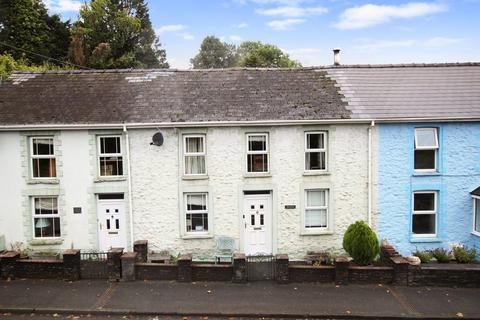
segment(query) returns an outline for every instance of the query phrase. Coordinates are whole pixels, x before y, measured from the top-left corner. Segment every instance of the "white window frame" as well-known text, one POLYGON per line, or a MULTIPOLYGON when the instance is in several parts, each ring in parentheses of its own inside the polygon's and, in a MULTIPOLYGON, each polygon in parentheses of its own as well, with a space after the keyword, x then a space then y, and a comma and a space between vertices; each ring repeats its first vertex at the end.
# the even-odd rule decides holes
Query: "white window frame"
POLYGON ((269 174, 270 172, 270 165, 269 144, 269 134, 267 133, 247 133, 246 136, 246 160, 245 164, 246 164, 245 170, 248 175, 262 175, 269 174), (257 172, 253 172, 248 171, 248 156, 251 155, 255 155, 257 154, 263 154, 267 155, 267 171, 257 172), (264 136, 265 138, 265 151, 250 151, 249 148, 249 137, 251 137, 252 136, 264 136))
MULTIPOLYGON (((34 169, 33 160, 36 159, 55 159, 55 166, 57 166, 56 156, 55 151, 55 140, 54 136, 31 136, 33 137, 29 137, 30 151, 30 157, 31 179, 38 180, 53 180, 57 179, 57 174, 53 177, 34 177, 34 169), (53 143, 53 155, 34 155, 34 145, 33 141, 36 139, 51 139, 53 143)), ((57 168, 54 169, 57 171, 57 168)))
POLYGON ((308 232, 309 231, 322 231, 329 230, 330 222, 329 202, 329 193, 330 193, 329 189, 325 188, 307 188, 309 189, 304 189, 304 197, 303 220, 303 229, 308 232), (326 210, 326 226, 324 227, 307 227, 306 224, 306 214, 307 210, 326 210), (309 207, 308 204, 308 192, 310 191, 321 191, 325 192, 325 201, 326 205, 324 206, 313 206, 309 207))
POLYGON ((328 150, 327 143, 327 132, 325 131, 306 131, 305 134, 304 138, 305 142, 304 147, 304 168, 305 172, 324 172, 328 170, 328 155, 327 148, 328 150), (306 167, 307 161, 307 153, 321 153, 322 151, 325 155, 325 169, 309 169, 306 167), (311 134, 322 134, 323 138, 323 142, 324 148, 313 149, 309 149, 308 146, 308 135, 310 135, 311 134))
POLYGON ((184 134, 183 137, 183 174, 186 176, 206 176, 207 174, 207 167, 206 146, 206 135, 204 134, 184 134), (205 173, 196 174, 186 173, 186 158, 189 156, 203 156, 204 159, 205 173), (203 150, 203 152, 187 152, 187 144, 186 142, 187 138, 202 138, 203 150))
POLYGON ((111 178, 124 177, 125 175, 124 160, 123 149, 123 142, 122 135, 100 135, 98 136, 97 137, 97 160, 98 172, 98 176, 102 178, 111 178), (101 168, 101 162, 100 158, 103 157, 122 157, 122 175, 102 175, 101 168), (104 138, 119 138, 120 151, 122 151, 119 153, 101 153, 101 139, 104 138))
MULTIPOLYGON (((479 201, 480 203, 480 197, 476 196, 472 196, 473 202, 473 219, 472 233, 475 235, 480 236, 480 230, 476 230, 476 211, 477 201, 479 201)), ((480 216, 477 218, 480 219, 480 216)))
POLYGON ((417 238, 433 238, 437 237, 438 231, 438 191, 430 190, 424 190, 420 191, 414 191, 412 194, 412 216, 410 230, 412 237, 417 238), (422 214, 427 214, 429 215, 434 214, 435 216, 435 233, 433 234, 417 234, 413 233, 413 216, 416 215, 420 215, 422 214), (415 211, 415 206, 414 208, 415 202, 415 195, 418 194, 434 194, 434 210, 424 211, 415 211))
POLYGON ((209 211, 209 196, 208 192, 185 192, 184 195, 184 215, 183 220, 184 218, 185 224, 184 229, 185 235, 205 235, 210 233, 211 225, 212 221, 211 220, 211 215, 209 211), (188 231, 187 228, 187 214, 207 214, 208 226, 208 230, 198 231, 188 231), (205 201, 206 209, 204 210, 188 210, 188 195, 204 195, 205 197, 205 201))
POLYGON ((418 128, 415 128, 414 149, 414 151, 419 150, 433 150, 435 159, 434 160, 435 165, 433 169, 415 169, 415 154, 414 157, 414 171, 417 172, 437 172, 438 168, 438 152, 439 148, 438 133, 438 129, 434 127, 422 127, 418 128), (420 131, 429 131, 433 129, 435 133, 435 144, 430 146, 417 146, 418 137, 417 134, 420 131))
POLYGON ((62 219, 60 215, 59 205, 59 201, 58 196, 35 196, 31 198, 32 208, 32 238, 35 239, 47 240, 48 239, 61 239, 62 233, 62 227, 61 223, 62 219), (60 228, 60 236, 58 237, 36 237, 35 234, 35 218, 59 218, 60 228), (46 214, 36 215, 35 212, 35 200, 38 199, 51 199, 53 198, 57 199, 57 214, 46 214))

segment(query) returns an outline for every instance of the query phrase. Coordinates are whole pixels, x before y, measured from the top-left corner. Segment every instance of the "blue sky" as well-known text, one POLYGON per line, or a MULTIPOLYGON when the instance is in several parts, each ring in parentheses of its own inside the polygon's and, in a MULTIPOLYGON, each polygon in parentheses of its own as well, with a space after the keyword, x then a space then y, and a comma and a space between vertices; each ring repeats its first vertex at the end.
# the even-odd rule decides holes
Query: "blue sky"
MULTIPOLYGON (((299 0, 149 0, 149 6, 152 23, 167 53, 167 58, 173 68, 190 68, 189 60, 197 53, 202 39, 208 35, 215 35, 225 41, 237 44, 244 40, 257 40, 276 45, 306 66, 319 65, 328 65, 332 63, 332 48, 338 47, 342 49, 341 64, 352 64, 448 62, 480 61, 480 0, 399 1, 299 0)), ((76 20, 79 6, 84 2, 79 0, 47 0, 49 11, 61 14, 62 18, 76 20)))

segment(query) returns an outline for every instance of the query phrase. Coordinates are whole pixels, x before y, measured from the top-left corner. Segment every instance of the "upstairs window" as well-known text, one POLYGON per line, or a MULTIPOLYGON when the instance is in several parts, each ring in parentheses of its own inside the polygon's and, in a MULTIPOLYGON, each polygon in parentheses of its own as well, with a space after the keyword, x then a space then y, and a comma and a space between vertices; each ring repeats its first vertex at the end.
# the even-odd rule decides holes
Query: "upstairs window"
POLYGON ((437 224, 437 192, 433 191, 420 191, 413 193, 413 206, 412 229, 412 234, 415 236, 436 236, 437 224))
POLYGON ((269 173, 268 152, 268 134, 247 134, 247 173, 269 173))
POLYGON ((305 135, 305 171, 319 171, 326 170, 326 132, 306 132, 305 135))
POLYGON ((121 136, 102 136, 98 138, 99 162, 99 166, 100 176, 104 177, 115 176, 123 176, 123 159, 121 143, 121 136))
POLYGON ((33 178, 56 178, 56 161, 54 149, 54 141, 53 137, 35 137, 30 139, 31 143, 30 147, 31 153, 31 158, 32 174, 33 178))
POLYGON ((55 197, 42 197, 40 198, 33 198, 33 218, 34 234, 34 238, 57 238, 61 236, 60 219, 58 211, 58 199, 55 197))
POLYGON ((204 232, 208 232, 209 227, 208 220, 208 212, 207 193, 185 193, 186 227, 186 233, 204 232))
POLYGON ((473 224, 474 222, 473 231, 475 232, 479 234, 480 234, 480 198, 474 198, 474 219, 473 224))
POLYGON ((417 171, 437 171, 437 162, 439 145, 438 144, 438 136, 436 128, 416 128, 415 131, 415 140, 414 169, 417 171))
POLYGON ((205 136, 203 135, 185 135, 184 138, 184 175, 206 175, 206 159, 205 136))
POLYGON ((310 190, 305 190, 305 195, 306 199, 305 204, 305 229, 323 228, 324 229, 328 227, 328 190, 316 189, 310 190))

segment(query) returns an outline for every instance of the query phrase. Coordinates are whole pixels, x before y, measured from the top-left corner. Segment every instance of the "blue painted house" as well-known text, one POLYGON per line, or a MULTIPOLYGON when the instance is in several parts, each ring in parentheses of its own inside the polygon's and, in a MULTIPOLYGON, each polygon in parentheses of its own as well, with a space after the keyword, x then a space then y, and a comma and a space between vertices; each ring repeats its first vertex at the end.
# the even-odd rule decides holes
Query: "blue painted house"
POLYGON ((459 64, 360 66, 341 67, 329 72, 339 84, 352 112, 358 117, 375 120, 377 153, 377 189, 377 227, 380 239, 387 239, 402 255, 409 255, 417 249, 423 250, 441 247, 447 248, 453 244, 475 246, 480 253, 480 64, 476 63, 459 64))

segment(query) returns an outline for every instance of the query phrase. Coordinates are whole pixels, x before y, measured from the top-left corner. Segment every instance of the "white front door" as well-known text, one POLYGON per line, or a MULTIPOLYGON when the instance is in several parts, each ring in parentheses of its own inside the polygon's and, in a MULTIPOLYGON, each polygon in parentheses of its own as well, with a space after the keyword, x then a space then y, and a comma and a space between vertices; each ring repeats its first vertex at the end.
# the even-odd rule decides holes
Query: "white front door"
POLYGON ((126 237, 125 212, 124 199, 112 199, 108 200, 98 200, 98 212, 99 244, 99 250, 106 251, 113 247, 116 248, 127 248, 126 237))
POLYGON ((246 255, 258 255, 263 254, 268 255, 272 254, 272 219, 271 198, 271 194, 257 194, 253 195, 245 195, 244 202, 244 250, 246 255))

